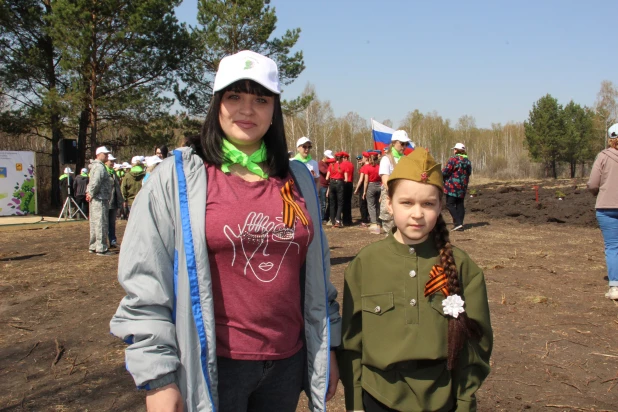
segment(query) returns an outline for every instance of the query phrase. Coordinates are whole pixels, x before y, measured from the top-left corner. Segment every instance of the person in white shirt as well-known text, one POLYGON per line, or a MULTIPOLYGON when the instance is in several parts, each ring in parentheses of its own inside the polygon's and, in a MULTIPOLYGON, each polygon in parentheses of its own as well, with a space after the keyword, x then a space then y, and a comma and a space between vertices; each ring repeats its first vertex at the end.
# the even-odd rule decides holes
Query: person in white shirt
POLYGON ((292 159, 304 163, 316 181, 319 177, 319 170, 318 163, 312 159, 309 153, 313 146, 311 141, 306 137, 301 137, 296 144, 297 149, 297 153, 292 159))
POLYGON ((393 226, 393 217, 388 211, 387 202, 388 198, 387 191, 387 182, 389 177, 392 173, 395 166, 403 155, 405 150, 409 144, 413 146, 407 134, 404 130, 396 130, 391 137, 391 143, 388 152, 383 155, 380 161, 379 172, 382 182, 382 187, 380 199, 380 218, 382 221, 382 227, 387 236, 393 226))

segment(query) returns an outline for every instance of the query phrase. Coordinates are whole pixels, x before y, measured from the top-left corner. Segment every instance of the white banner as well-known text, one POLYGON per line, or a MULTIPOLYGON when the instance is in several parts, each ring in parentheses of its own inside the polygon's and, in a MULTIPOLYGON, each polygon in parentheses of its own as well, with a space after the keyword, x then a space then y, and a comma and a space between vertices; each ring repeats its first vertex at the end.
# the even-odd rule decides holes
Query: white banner
POLYGON ((22 151, 0 151, 0 216, 20 215, 37 214, 35 166, 35 153, 22 151))

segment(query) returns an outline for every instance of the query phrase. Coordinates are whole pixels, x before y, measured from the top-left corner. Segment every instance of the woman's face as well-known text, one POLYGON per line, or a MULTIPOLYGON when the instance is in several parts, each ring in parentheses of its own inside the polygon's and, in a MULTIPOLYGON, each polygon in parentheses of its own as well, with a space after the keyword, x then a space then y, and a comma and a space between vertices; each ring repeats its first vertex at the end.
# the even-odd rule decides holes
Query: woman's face
POLYGON ((270 96, 259 96, 252 94, 230 91, 223 93, 220 106, 219 121, 222 129, 229 141, 241 150, 244 148, 253 151, 258 149, 263 137, 269 129, 272 121, 274 110, 274 97, 270 96))
POLYGON ((306 158, 310 153, 311 148, 312 150, 312 144, 311 142, 307 142, 302 145, 297 147, 297 150, 300 155, 304 158, 306 158))
POLYGON ((157 148, 156 151, 155 155, 161 159, 163 159, 163 156, 160 148, 157 148))
POLYGON ((406 146, 407 146, 407 143, 403 143, 399 141, 395 141, 393 147, 401 154, 403 154, 406 146))

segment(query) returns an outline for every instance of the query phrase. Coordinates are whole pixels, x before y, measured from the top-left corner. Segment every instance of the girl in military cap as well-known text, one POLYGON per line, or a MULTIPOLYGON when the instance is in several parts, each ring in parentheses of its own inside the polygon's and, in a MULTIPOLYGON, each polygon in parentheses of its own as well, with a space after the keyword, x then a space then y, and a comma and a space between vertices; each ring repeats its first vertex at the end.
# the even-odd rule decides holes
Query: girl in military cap
POLYGON ((338 354, 341 378, 345 388, 346 409, 350 411, 476 411, 475 393, 489 373, 489 361, 493 340, 486 289, 483 272, 465 252, 451 244, 445 222, 441 215, 443 203, 443 181, 440 167, 426 149, 418 148, 414 152, 401 158, 388 179, 388 204, 396 229, 385 239, 365 247, 346 269, 343 302, 342 347, 338 354))

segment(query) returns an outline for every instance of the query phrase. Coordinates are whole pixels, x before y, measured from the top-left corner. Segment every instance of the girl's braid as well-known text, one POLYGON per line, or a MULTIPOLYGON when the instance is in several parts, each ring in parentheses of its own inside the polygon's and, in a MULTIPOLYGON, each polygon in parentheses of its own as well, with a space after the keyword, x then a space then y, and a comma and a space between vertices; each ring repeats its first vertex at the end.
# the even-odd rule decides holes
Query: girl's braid
MULTIPOLYGON (((447 366, 450 371, 456 366, 459 355, 467 339, 471 338, 477 340, 481 339, 482 331, 477 322, 469 318, 465 311, 456 318, 451 317, 448 321, 448 355, 447 366)), ((447 285, 450 295, 456 294, 462 296, 461 286, 447 227, 443 217, 440 215, 434 228, 434 240, 439 253, 440 264, 447 278, 447 285)))

